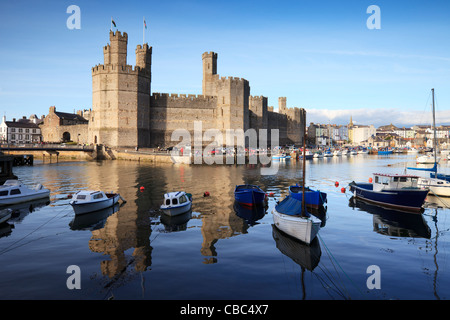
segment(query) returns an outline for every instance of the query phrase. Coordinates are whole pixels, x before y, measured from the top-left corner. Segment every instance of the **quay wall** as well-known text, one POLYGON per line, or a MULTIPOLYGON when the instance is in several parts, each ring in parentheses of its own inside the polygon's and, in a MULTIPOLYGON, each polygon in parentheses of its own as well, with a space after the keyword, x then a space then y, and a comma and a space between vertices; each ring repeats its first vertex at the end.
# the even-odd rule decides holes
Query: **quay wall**
POLYGON ((52 162, 57 159, 68 160, 93 160, 97 159, 97 153, 94 151, 90 152, 82 151, 58 151, 58 156, 55 154, 51 154, 44 150, 29 151, 25 150, 24 151, 16 150, 2 150, 3 154, 20 155, 33 155, 34 158, 44 160, 44 161, 52 159, 52 162))

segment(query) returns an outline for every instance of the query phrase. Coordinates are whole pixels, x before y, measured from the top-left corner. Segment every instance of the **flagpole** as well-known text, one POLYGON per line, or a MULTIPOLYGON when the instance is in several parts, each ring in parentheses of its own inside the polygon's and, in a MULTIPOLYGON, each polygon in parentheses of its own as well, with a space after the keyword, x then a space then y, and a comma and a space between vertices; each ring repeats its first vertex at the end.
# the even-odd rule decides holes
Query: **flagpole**
POLYGON ((110 27, 110 31, 112 31, 112 17, 111 15, 110 27))
POLYGON ((145 17, 143 17, 143 46, 145 43, 145 17))

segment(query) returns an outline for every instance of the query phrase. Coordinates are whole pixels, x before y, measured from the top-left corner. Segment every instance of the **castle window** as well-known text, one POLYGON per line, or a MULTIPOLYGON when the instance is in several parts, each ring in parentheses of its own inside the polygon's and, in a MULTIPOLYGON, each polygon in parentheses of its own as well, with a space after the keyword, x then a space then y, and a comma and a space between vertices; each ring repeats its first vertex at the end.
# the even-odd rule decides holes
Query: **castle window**
POLYGON ((225 104, 225 97, 223 97, 223 104, 225 104))

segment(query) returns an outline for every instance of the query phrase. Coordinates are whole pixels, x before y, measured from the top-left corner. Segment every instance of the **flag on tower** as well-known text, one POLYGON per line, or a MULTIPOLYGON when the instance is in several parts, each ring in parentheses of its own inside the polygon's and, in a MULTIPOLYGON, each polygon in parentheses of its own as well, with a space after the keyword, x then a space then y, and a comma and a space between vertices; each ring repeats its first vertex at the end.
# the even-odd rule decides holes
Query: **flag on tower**
POLYGON ((116 26, 116 24, 112 18, 111 17, 111 22, 114 26, 115 28, 116 26))
POLYGON ((147 28, 146 22, 144 17, 144 24, 146 30, 147 28))

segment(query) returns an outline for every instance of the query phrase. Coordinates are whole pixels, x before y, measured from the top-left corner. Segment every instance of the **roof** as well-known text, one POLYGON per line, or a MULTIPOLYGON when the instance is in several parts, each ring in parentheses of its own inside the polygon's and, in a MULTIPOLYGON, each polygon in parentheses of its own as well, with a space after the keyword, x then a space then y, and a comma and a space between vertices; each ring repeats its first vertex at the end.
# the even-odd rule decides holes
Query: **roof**
POLYGON ((88 120, 87 120, 81 116, 77 114, 61 112, 55 111, 54 113, 60 118, 62 119, 73 120, 84 122, 88 122, 88 120))
POLYGON ((21 128, 34 128, 38 129, 39 127, 37 124, 28 122, 10 121, 5 121, 5 123, 8 127, 21 128))

